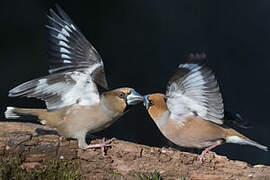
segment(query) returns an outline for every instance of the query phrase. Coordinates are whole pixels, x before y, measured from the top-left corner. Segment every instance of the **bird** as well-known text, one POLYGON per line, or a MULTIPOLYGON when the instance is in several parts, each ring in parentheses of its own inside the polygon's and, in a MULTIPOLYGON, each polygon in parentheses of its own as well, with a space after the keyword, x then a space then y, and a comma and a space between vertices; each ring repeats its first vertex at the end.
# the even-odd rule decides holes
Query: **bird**
MULTIPOLYGON (((201 154, 199 158, 200 163, 203 163, 204 157, 206 153, 217 146, 226 143, 232 143, 250 145, 266 151, 268 151, 268 148, 248 138, 230 127, 225 125, 228 118, 234 115, 228 112, 229 116, 224 116, 224 109, 223 100, 216 77, 212 69, 207 65, 206 54, 202 53, 188 55, 181 64, 180 63, 176 71, 170 79, 167 86, 165 94, 159 93, 153 93, 144 96, 144 104, 148 113, 164 136, 176 145, 183 147, 192 148, 205 149, 201 154)), ((244 124, 239 114, 235 114, 234 119, 236 119, 238 123, 244 124)))
POLYGON ((143 97, 132 88, 126 87, 109 90, 104 71, 104 65, 101 57, 94 47, 85 37, 67 14, 62 9, 59 5, 56 5, 56 12, 52 7, 49 11, 48 17, 48 25, 46 25, 48 31, 49 49, 48 51, 50 64, 49 75, 28 81, 10 90, 8 96, 13 97, 21 97, 36 98, 45 101, 46 109, 37 109, 25 108, 7 107, 5 114, 6 119, 17 119, 26 116, 33 116, 37 118, 40 123, 56 129, 58 133, 61 137, 74 138, 78 140, 78 147, 82 149, 93 148, 99 147, 104 148, 111 141, 104 141, 100 144, 87 144, 85 138, 87 133, 94 133, 102 130, 108 127, 128 111, 130 106, 143 102, 143 97), (106 92, 100 93, 100 88, 106 92))

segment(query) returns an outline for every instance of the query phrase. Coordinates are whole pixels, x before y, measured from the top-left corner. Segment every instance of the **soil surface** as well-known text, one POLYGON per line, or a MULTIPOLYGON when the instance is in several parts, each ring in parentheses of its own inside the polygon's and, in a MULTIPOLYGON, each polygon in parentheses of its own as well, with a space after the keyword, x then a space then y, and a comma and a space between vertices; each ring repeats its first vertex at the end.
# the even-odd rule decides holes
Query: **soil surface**
MULTIPOLYGON (((135 174, 152 172, 155 170, 160 173, 162 179, 167 180, 171 179, 206 180, 266 180, 270 179, 270 166, 258 165, 252 166, 244 162, 230 160, 223 156, 219 156, 212 152, 206 154, 206 159, 203 164, 199 164, 198 155, 166 148, 159 148, 142 145, 119 140, 113 140, 112 147, 108 148, 105 158, 102 154, 100 149, 92 149, 84 150, 78 149, 76 140, 59 139, 59 136, 52 134, 49 128, 39 125, 29 123, 7 122, 0 122, 0 155, 3 157, 18 155, 22 158, 22 168, 28 170, 42 168, 46 162, 56 159, 63 159, 73 161, 79 161, 79 169, 83 177, 87 179, 95 179, 99 180, 104 179, 112 180, 117 179, 138 179, 135 174)), ((91 141, 91 144, 101 142, 101 139, 91 141)))

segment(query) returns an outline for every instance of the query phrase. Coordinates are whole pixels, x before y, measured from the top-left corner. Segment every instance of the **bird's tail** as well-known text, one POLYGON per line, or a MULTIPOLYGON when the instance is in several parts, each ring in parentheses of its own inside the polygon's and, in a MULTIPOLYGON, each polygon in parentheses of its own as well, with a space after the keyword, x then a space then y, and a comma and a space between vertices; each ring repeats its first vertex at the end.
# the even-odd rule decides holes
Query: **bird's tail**
POLYGON ((233 143, 245 145, 249 145, 254 146, 265 151, 268 151, 268 147, 267 147, 256 142, 252 140, 251 140, 243 135, 232 129, 225 129, 226 133, 226 142, 229 143, 233 143))
POLYGON ((47 114, 47 110, 45 109, 35 109, 21 108, 11 107, 7 107, 5 113, 5 118, 8 119, 18 119, 22 118, 26 116, 33 116, 39 120, 40 120, 40 123, 45 124, 46 121, 45 121, 47 114))

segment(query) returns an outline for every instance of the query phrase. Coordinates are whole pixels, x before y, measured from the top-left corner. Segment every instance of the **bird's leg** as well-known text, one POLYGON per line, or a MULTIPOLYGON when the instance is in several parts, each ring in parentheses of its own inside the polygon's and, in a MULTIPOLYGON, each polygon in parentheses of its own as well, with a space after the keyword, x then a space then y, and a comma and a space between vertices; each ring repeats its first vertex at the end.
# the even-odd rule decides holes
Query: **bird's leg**
POLYGON ((59 136, 59 141, 61 142, 66 139, 64 136, 59 136))
POLYGON ((103 138, 102 141, 102 143, 98 144, 92 144, 88 145, 87 149, 88 148, 101 148, 101 150, 104 157, 105 155, 105 147, 110 146, 112 145, 110 143, 114 140, 116 139, 114 138, 113 138, 109 140, 105 141, 105 138, 103 138))
POLYGON ((200 162, 202 165, 204 157, 207 152, 219 145, 220 145, 220 142, 216 142, 215 144, 208 147, 201 153, 200 158, 200 162))

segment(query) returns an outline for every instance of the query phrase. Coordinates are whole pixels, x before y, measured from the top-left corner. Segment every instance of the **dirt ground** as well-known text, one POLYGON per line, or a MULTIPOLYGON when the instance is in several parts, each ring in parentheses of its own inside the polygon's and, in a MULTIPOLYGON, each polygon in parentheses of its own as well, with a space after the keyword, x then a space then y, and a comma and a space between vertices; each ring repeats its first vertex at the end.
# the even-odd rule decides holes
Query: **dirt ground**
MULTIPOLYGON (((19 156, 22 160, 20 167, 28 171, 43 168, 48 161, 60 159, 70 161, 79 161, 78 169, 81 174, 83 179, 98 179, 96 180, 106 179, 111 180, 118 179, 138 179, 136 174, 152 172, 156 170, 164 180, 172 180, 176 179, 185 180, 258 180, 270 180, 270 166, 258 165, 252 166, 244 162, 230 160, 223 156, 219 156, 212 152, 208 153, 203 164, 199 164, 198 155, 166 148, 149 147, 144 145, 136 144, 119 140, 112 141, 112 147, 107 149, 107 153, 105 157, 102 154, 100 149, 94 149, 82 150, 77 148, 77 141, 73 140, 60 140, 58 135, 43 133, 49 129, 43 126, 29 123, 5 122, 0 122, 0 154, 2 157, 19 156)), ((90 143, 96 143, 102 140, 95 140, 90 143)))

